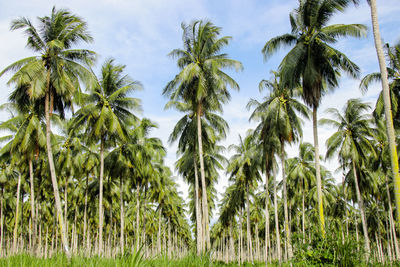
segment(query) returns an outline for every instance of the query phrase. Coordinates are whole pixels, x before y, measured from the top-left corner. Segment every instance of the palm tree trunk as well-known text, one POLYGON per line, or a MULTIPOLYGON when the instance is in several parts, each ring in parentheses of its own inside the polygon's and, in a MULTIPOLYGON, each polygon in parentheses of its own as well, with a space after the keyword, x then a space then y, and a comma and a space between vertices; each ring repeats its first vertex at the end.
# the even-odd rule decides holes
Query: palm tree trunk
POLYGON ((87 238, 87 211, 88 193, 88 184, 89 176, 87 176, 86 179, 85 197, 84 212, 84 221, 83 238, 83 242, 86 246, 84 247, 87 247, 87 242, 86 244, 87 238))
POLYGON ((201 219, 201 215, 199 207, 199 189, 198 172, 197 167, 196 154, 194 154, 194 162, 195 182, 195 198, 194 196, 195 202, 196 222, 196 227, 197 233, 196 237, 197 255, 200 255, 202 251, 203 243, 202 234, 201 219))
POLYGON ((139 251, 140 235, 139 231, 140 227, 140 223, 139 219, 140 213, 140 185, 139 183, 137 187, 136 198, 136 233, 136 251, 139 251))
POLYGON ((161 208, 159 208, 159 224, 158 229, 157 244, 158 254, 161 255, 161 208))
POLYGON ((121 213, 120 215, 121 219, 120 224, 121 222, 121 226, 120 245, 120 250, 122 254, 124 251, 124 214, 123 197, 123 183, 122 174, 120 177, 120 209, 121 213))
POLYGON ((395 199, 397 214, 397 220, 400 224, 400 177, 397 152, 394 129, 393 125, 391 105, 387 69, 383 49, 379 28, 378 18, 376 4, 376 0, 370 0, 371 15, 373 31, 374 38, 380 69, 383 95, 386 126, 389 145, 390 151, 392 171, 394 179, 394 187, 395 199))
POLYGON ((19 206, 20 198, 21 180, 21 173, 19 173, 18 176, 17 190, 16 199, 16 206, 15 221, 13 235, 13 253, 16 253, 17 251, 17 233, 19 218, 19 206))
POLYGON ((104 138, 101 138, 100 149, 100 164, 99 185, 99 222, 98 249, 98 254, 102 256, 103 248, 103 215, 104 217, 103 210, 103 185, 104 165, 104 138))
POLYGON ((265 259, 267 265, 268 257, 268 241, 270 236, 269 221, 269 179, 267 167, 267 163, 266 165, 266 169, 265 178, 266 183, 265 192, 265 230, 266 228, 265 235, 265 259))
POLYGON ((4 188, 2 185, 1 189, 0 204, 0 257, 4 256, 3 255, 3 251, 4 235, 4 225, 3 208, 3 204, 4 192, 4 188))
POLYGON ((277 191, 276 178, 274 174, 274 190, 274 208, 275 226, 276 235, 276 239, 277 257, 280 264, 281 262, 281 249, 280 238, 279 227, 278 210, 277 195, 277 191))
POLYGON ((391 204, 392 203, 391 200, 390 192, 388 184, 388 179, 386 175, 385 174, 385 179, 386 191, 388 199, 389 217, 390 230, 393 235, 394 242, 394 246, 396 258, 397 261, 400 257, 400 254, 395 227, 393 219, 393 212, 391 204))
POLYGON ((293 257, 293 253, 292 250, 290 233, 289 224, 288 214, 287 193, 287 182, 285 170, 285 159, 284 148, 284 144, 282 144, 281 153, 282 176, 283 186, 284 209, 284 219, 286 236, 287 252, 289 260, 293 257))
POLYGON ((208 210, 207 193, 207 189, 205 177, 204 164, 203 154, 202 139, 201 117, 202 113, 202 106, 203 105, 199 104, 197 110, 197 129, 198 139, 199 153, 200 165, 200 169, 202 188, 203 211, 203 216, 205 223, 205 233, 202 234, 205 238, 206 244, 206 248, 207 250, 211 249, 210 237, 209 232, 209 219, 208 210))
POLYGON ((247 183, 246 188, 246 204, 247 222, 247 253, 249 258, 250 256, 250 260, 253 264, 254 259, 253 261, 252 245, 251 232, 250 215, 250 211, 249 192, 249 186, 247 183))
POLYGON ((36 241, 36 224, 35 213, 34 188, 33 169, 32 159, 29 159, 29 166, 30 184, 30 197, 31 211, 31 215, 32 219, 31 222, 32 241, 33 247, 35 247, 36 241))
POLYGON ((357 174, 356 170, 356 166, 354 160, 352 161, 353 173, 354 179, 356 192, 358 203, 360 209, 360 213, 362 221, 363 232, 365 241, 365 248, 368 256, 370 253, 370 242, 368 236, 367 222, 366 219, 365 214, 363 201, 362 197, 360 193, 358 182, 357 174))
POLYGON ((305 244, 305 199, 304 184, 304 180, 302 180, 302 232, 303 240, 303 244, 305 244))
POLYGON ((45 107, 46 129, 46 142, 50 174, 52 182, 57 212, 57 217, 59 225, 60 231, 61 241, 63 245, 65 252, 69 258, 70 255, 67 236, 64 219, 63 217, 61 203, 56 175, 52 149, 51 142, 51 128, 49 104, 50 100, 50 71, 48 71, 47 76, 47 86, 45 96, 45 107))
POLYGON ((323 237, 325 237, 325 225, 323 209, 322 191, 322 187, 320 169, 319 146, 318 142, 317 113, 317 107, 313 106, 313 132, 314 140, 315 158, 316 178, 317 186, 318 208, 321 232, 323 237))
MULTIPOLYGON (((64 194, 64 211, 65 227, 67 234, 68 232, 68 221, 67 217, 68 203, 68 180, 67 178, 68 176, 65 177, 64 194)), ((74 244, 71 244, 71 250, 73 245, 74 244)), ((67 239, 68 239, 68 234, 66 235, 67 239)))

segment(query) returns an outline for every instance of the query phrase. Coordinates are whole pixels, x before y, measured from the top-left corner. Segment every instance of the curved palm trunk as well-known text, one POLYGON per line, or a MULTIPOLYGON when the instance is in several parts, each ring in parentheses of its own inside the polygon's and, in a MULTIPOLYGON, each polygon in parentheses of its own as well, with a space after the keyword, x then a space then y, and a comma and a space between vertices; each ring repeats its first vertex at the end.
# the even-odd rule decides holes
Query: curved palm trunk
POLYGON ((386 126, 387 133, 390 151, 392 171, 394 179, 394 185, 395 199, 397 214, 397 220, 400 224, 400 178, 397 152, 394 129, 393 124, 391 107, 389 87, 387 69, 383 49, 379 28, 378 18, 376 6, 376 0, 370 0, 371 15, 375 45, 380 68, 383 95, 386 126))
POLYGON ((277 193, 276 178, 274 174, 274 176, 274 198, 274 212, 275 222, 276 240, 276 244, 278 261, 281 262, 281 249, 280 238, 279 227, 279 223, 277 201, 277 193))
POLYGON ((249 193, 249 186, 247 183, 246 188, 246 204, 247 222, 247 253, 250 258, 251 262, 253 263, 254 259, 253 261, 252 245, 251 232, 250 216, 250 212, 249 193))
POLYGON ((120 250, 122 254, 124 251, 124 214, 123 197, 123 180, 121 175, 120 177, 120 210, 121 214, 120 215, 121 219, 120 224, 121 222, 120 231, 121 229, 120 240, 120 250))
POLYGON ((202 247, 203 241, 202 237, 201 216, 200 210, 199 207, 199 187, 198 174, 197 167, 196 156, 194 156, 195 178, 195 202, 196 222, 196 228, 197 232, 196 239, 197 251, 197 255, 200 255, 202 251, 202 247))
POLYGON ((101 255, 103 251, 103 215, 104 217, 103 210, 103 185, 104 165, 104 138, 101 138, 100 151, 100 164, 99 185, 99 229, 98 250, 98 254, 101 255))
POLYGON ((32 239, 33 247, 35 247, 36 243, 36 223, 35 214, 34 187, 33 170, 33 166, 32 159, 29 159, 29 166, 30 184, 30 195, 31 213, 32 221, 31 225, 32 231, 32 239))
POLYGON ((320 226, 321 232, 323 237, 325 237, 325 225, 323 208, 322 191, 322 187, 320 169, 319 149, 318 138, 317 117, 317 107, 313 106, 313 134, 314 140, 315 158, 316 178, 317 186, 318 208, 319 218, 320 222, 320 226))
POLYGON ((289 225, 288 213, 287 194, 287 181, 285 171, 285 160, 284 149, 284 145, 282 144, 281 158, 283 186, 284 209, 284 220, 286 237, 287 251, 288 257, 290 260, 293 256, 291 242, 290 230, 289 225))
POLYGON ((362 221, 363 232, 365 241, 365 248, 368 256, 370 253, 370 244, 368 234, 366 217, 365 216, 364 206, 362 196, 361 196, 359 188, 357 175, 356 168, 354 160, 352 161, 353 173, 354 179, 356 192, 358 203, 360 209, 360 213, 362 221))
POLYGON ((198 139, 199 153, 200 165, 200 169, 202 188, 203 213, 203 217, 205 224, 205 233, 202 234, 205 238, 206 244, 206 248, 207 250, 211 249, 210 237, 209 232, 209 218, 208 211, 207 192, 207 188, 205 178, 204 163, 203 156, 202 137, 201 120, 202 108, 201 104, 199 104, 197 110, 197 127, 198 139))
POLYGON ((57 218, 60 230, 61 241, 67 256, 70 256, 67 235, 65 227, 65 224, 62 212, 61 202, 59 193, 58 184, 55 171, 55 167, 53 157, 51 142, 51 133, 50 110, 50 94, 49 90, 50 86, 50 73, 48 70, 47 79, 47 88, 45 96, 45 108, 46 130, 46 142, 50 174, 52 182, 56 206, 57 218))
POLYGON ((17 189, 16 200, 16 206, 15 221, 13 235, 13 253, 16 253, 17 251, 17 233, 19 218, 19 206, 20 198, 21 180, 21 175, 19 172, 18 177, 17 189))
POLYGON ((270 234, 269 223, 269 181, 268 182, 269 178, 267 168, 266 169, 266 178, 265 176, 266 182, 265 193, 266 197, 265 200, 265 219, 266 217, 265 224, 265 230, 266 228, 265 235, 265 260, 267 266, 268 258, 268 246, 269 242, 268 242, 270 234))

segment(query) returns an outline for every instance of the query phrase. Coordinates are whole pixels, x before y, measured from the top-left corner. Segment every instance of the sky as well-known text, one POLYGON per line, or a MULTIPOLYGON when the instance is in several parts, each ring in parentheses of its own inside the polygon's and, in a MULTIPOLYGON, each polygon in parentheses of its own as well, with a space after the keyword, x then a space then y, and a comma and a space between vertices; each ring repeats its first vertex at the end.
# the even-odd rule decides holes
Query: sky
MULTIPOLYGON (((71 0, 67 1, 29 0, 10 1, 0 0, 0 70, 23 57, 33 55, 26 47, 26 38, 21 31, 9 31, 11 21, 19 17, 29 17, 35 26, 37 16, 45 16, 50 14, 52 7, 68 9, 85 20, 94 39, 92 45, 81 44, 77 47, 91 49, 100 55, 94 72, 98 73, 99 67, 109 57, 114 57, 117 63, 126 65, 126 73, 143 84, 144 90, 133 95, 142 100, 143 113, 139 116, 149 118, 159 126, 151 134, 160 138, 167 149, 166 163, 173 171, 176 158, 176 144, 168 144, 168 137, 179 118, 183 115, 173 110, 163 110, 168 99, 162 96, 162 91, 165 86, 179 71, 174 60, 166 55, 175 48, 182 48, 182 22, 189 23, 194 20, 205 19, 222 28, 222 36, 231 36, 232 40, 223 52, 228 53, 229 57, 242 62, 244 69, 239 72, 227 72, 239 83, 240 91, 231 91, 232 100, 224 106, 223 118, 229 123, 230 131, 223 145, 237 144, 239 134, 244 136, 247 130, 255 127, 256 123, 248 121, 251 111, 246 110, 246 105, 250 98, 261 100, 266 93, 259 93, 258 85, 261 80, 271 78, 270 70, 276 70, 288 49, 283 49, 265 62, 260 50, 270 38, 290 32, 289 14, 298 4, 298 0, 217 0, 141 0, 71 0)), ((379 70, 372 34, 369 6, 362 0, 359 6, 349 8, 333 17, 330 23, 362 23, 368 27, 367 37, 362 39, 346 38, 334 45, 361 68, 361 77, 379 70)), ((347 99, 360 97, 374 106, 381 84, 374 84, 364 96, 358 88, 359 81, 343 76, 337 89, 323 98, 318 114, 318 118, 327 117, 325 110, 332 107, 342 109, 347 99)), ((400 42, 400 0, 379 0, 377 4, 382 41, 394 44, 400 42)), ((319 140, 321 155, 326 154, 325 141, 333 133, 333 129, 319 126, 319 140)), ((12 88, 7 85, 8 76, 0 77, 0 104, 6 103, 12 88)), ((312 123, 305 120, 303 131, 303 141, 313 143, 312 123)), ((217 186, 219 197, 228 185, 226 174, 222 173, 217 186)), ((178 175, 176 181, 183 197, 187 199, 188 187, 178 175)), ((322 163, 332 172, 339 166, 336 159, 322 163)), ((297 144, 287 148, 288 156, 297 155, 297 144)), ((0 122, 7 119, 7 113, 0 113, 0 122)), ((341 181, 341 174, 336 173, 337 181, 341 181)), ((227 151, 226 156, 231 156, 227 151)))

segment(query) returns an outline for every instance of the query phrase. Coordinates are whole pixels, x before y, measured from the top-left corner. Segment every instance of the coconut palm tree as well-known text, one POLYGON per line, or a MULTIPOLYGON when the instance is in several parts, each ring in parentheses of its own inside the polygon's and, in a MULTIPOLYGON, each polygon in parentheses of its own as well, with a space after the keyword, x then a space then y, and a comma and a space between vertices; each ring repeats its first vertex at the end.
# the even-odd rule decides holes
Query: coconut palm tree
POLYGON ((230 178, 236 186, 237 190, 241 190, 245 194, 247 219, 247 254, 249 255, 252 262, 254 261, 253 256, 250 224, 251 226, 250 217, 250 190, 253 191, 257 186, 257 181, 261 180, 259 169, 261 164, 260 157, 258 157, 257 148, 254 141, 253 136, 251 131, 249 131, 244 139, 239 135, 239 145, 230 145, 228 150, 233 150, 235 154, 229 159, 229 164, 226 171, 230 174, 230 178))
POLYGON ((137 118, 132 112, 140 110, 140 103, 139 99, 127 96, 133 92, 142 88, 140 83, 131 79, 130 77, 124 74, 125 66, 115 64, 113 59, 107 59, 102 66, 100 76, 89 89, 90 92, 86 100, 87 104, 77 111, 73 120, 73 128, 85 126, 84 131, 88 144, 100 143, 99 199, 99 254, 102 254, 103 238, 103 187, 104 165, 104 153, 107 148, 115 145, 118 140, 126 141, 128 134, 128 127, 134 124, 137 118))
POLYGON ((50 16, 39 17, 39 27, 35 28, 29 19, 22 17, 11 22, 11 30, 23 29, 25 33, 28 37, 26 46, 39 55, 22 59, 5 68, 0 74, 0 76, 7 72, 15 72, 7 84, 15 84, 19 87, 25 86, 27 94, 35 101, 40 101, 44 106, 46 122, 46 144, 51 177, 56 204, 58 221, 63 245, 66 252, 68 253, 68 241, 66 240, 65 223, 63 218, 55 169, 51 144, 51 131, 50 116, 54 111, 58 111, 63 118, 64 114, 64 109, 70 106, 73 94, 79 89, 79 80, 87 80, 91 75, 85 66, 91 65, 95 57, 95 53, 89 50, 81 49, 75 49, 72 47, 80 41, 91 42, 92 38, 87 30, 87 24, 79 17, 63 9, 57 10, 54 6, 50 16))
POLYGON ((362 221, 365 243, 366 252, 370 254, 370 244, 368 236, 368 230, 364 207, 364 202, 359 187, 359 181, 357 169, 364 168, 365 160, 369 157, 368 152, 375 156, 374 148, 371 139, 372 135, 371 128, 371 119, 369 114, 364 113, 371 108, 368 104, 362 102, 358 99, 349 99, 343 109, 343 115, 336 109, 328 109, 328 113, 330 113, 335 119, 320 119, 321 124, 329 125, 334 127, 338 130, 326 141, 327 149, 327 158, 331 157, 338 152, 339 160, 342 166, 351 166, 353 174, 356 193, 362 221))
POLYGON ((301 91, 299 88, 291 91, 284 87, 279 78, 278 73, 273 73, 274 77, 272 81, 263 80, 260 84, 260 89, 265 88, 270 89, 270 95, 265 98, 263 104, 251 99, 247 107, 256 106, 256 108, 252 115, 253 119, 255 117, 263 118, 263 122, 269 125, 271 130, 276 132, 275 134, 280 143, 280 149, 279 153, 281 158, 282 167, 283 189, 284 209, 285 223, 286 241, 288 245, 288 255, 290 259, 293 256, 290 238, 290 231, 288 221, 287 192, 286 184, 285 157, 285 152, 284 147, 286 143, 291 143, 297 140, 302 134, 302 120, 296 115, 299 113, 308 119, 308 108, 295 98, 301 95, 301 91))
POLYGON ((262 50, 265 60, 274 53, 282 46, 292 46, 292 48, 284 58, 279 66, 283 84, 289 88, 302 87, 302 96, 306 104, 312 108, 313 112, 313 131, 314 139, 316 172, 318 195, 318 206, 320 226, 323 237, 325 233, 324 227, 325 223, 323 210, 320 165, 317 124, 317 111, 323 95, 325 95, 328 89, 333 89, 338 86, 338 81, 340 76, 340 72, 345 72, 353 77, 357 77, 359 73, 359 69, 357 65, 347 58, 347 56, 330 45, 335 43, 339 37, 345 37, 349 36, 360 37, 366 35, 366 26, 359 24, 354 24, 346 25, 340 24, 328 25, 329 20, 338 12, 342 12, 349 2, 346 0, 341 1, 331 0, 301 0, 297 9, 290 13, 291 33, 285 34, 271 39, 267 42, 262 50))
POLYGON ((211 22, 205 21, 195 21, 189 25, 182 24, 184 48, 173 50, 169 55, 174 58, 178 58, 178 66, 181 70, 172 81, 169 82, 163 91, 163 95, 169 96, 171 100, 190 103, 197 118, 197 130, 198 150, 200 165, 200 174, 202 186, 203 214, 205 225, 205 232, 203 233, 206 243, 206 248, 210 250, 209 220, 203 151, 202 137, 201 118, 206 111, 222 112, 222 104, 228 101, 230 97, 228 86, 234 89, 239 89, 238 84, 228 75, 222 70, 225 68, 234 68, 238 70, 242 68, 241 63, 231 59, 220 51, 229 43, 230 37, 219 37, 222 28, 214 26, 211 22))

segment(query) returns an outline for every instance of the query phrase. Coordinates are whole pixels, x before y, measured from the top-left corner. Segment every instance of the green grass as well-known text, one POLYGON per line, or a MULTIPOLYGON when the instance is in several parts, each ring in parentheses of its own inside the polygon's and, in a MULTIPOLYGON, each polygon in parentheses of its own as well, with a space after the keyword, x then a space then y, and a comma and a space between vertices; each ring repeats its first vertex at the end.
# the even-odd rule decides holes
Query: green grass
MULTIPOLYGON (((136 255, 131 255, 120 257, 115 259, 111 259, 96 257, 86 258, 84 257, 74 256, 69 259, 64 255, 60 254, 47 259, 43 259, 25 254, 21 254, 4 258, 0 258, 0 267, 23 267, 27 266, 56 267, 109 267, 130 266, 166 267, 206 267, 210 266, 214 267, 239 266, 238 264, 226 264, 219 262, 213 262, 206 256, 201 257, 193 256, 187 256, 178 260, 170 260, 165 257, 160 257, 146 260, 138 259, 136 255)), ((240 266, 265 266, 264 262, 257 264, 243 264, 240 266)))

